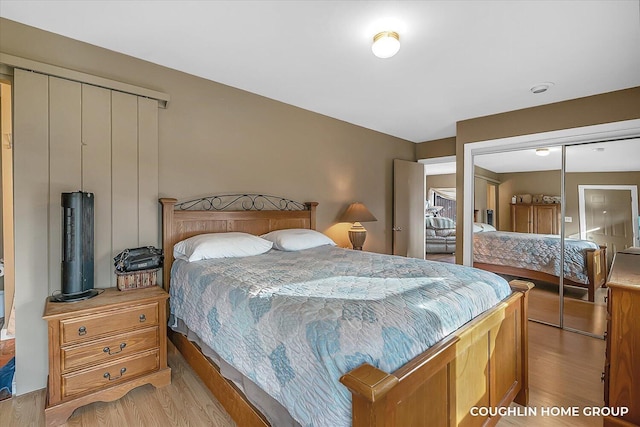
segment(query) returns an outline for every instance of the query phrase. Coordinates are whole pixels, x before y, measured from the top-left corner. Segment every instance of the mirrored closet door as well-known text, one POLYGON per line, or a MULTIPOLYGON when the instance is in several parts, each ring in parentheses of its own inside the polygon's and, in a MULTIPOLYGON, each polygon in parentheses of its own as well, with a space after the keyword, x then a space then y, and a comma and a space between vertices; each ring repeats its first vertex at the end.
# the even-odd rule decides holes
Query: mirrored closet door
POLYGON ((533 320, 561 327, 561 311, 559 282, 561 274, 561 189, 562 150, 559 146, 550 148, 526 149, 474 156, 475 174, 474 187, 476 218, 474 223, 473 248, 474 266, 498 273, 507 279, 522 278, 534 282, 537 286, 530 292, 529 317, 533 320), (489 224, 489 217, 494 224, 489 224))
POLYGON ((607 290, 605 284, 611 263, 616 252, 638 244, 638 204, 637 189, 640 184, 640 139, 619 140, 566 146, 565 193, 566 206, 564 227, 565 231, 565 276, 563 294, 563 327, 596 336, 603 336, 606 329, 606 300, 607 290))
POLYGON ((534 282, 535 288, 530 292, 529 319, 601 338, 606 330, 606 284, 608 272, 616 252, 632 246, 640 246, 640 224, 638 190, 640 183, 640 138, 569 145, 512 150, 474 156, 474 211, 473 260, 475 266, 496 272, 507 279, 520 278, 534 282), (492 197, 496 198, 495 213, 488 215, 490 210, 485 205, 492 197), (496 189, 487 190, 486 177, 498 184, 496 189), (494 216, 495 227, 486 223, 485 219, 494 216))

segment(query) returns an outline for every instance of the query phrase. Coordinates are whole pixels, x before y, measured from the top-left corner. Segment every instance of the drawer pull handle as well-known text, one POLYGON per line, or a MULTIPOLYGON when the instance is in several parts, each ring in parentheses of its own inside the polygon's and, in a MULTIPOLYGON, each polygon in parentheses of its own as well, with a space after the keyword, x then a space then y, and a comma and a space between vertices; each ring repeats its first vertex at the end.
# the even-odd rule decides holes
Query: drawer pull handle
POLYGON ((146 317, 145 314, 141 314, 139 317, 139 321, 141 322, 145 322, 146 321, 146 317))
POLYGON ((81 336, 86 335, 87 330, 85 326, 81 326, 78 330, 78 335, 81 336))
POLYGON ((109 372, 105 372, 103 376, 103 377, 108 379, 110 381, 116 380, 122 377, 123 375, 126 371, 126 367, 124 367, 120 369, 120 375, 117 377, 111 377, 110 373, 109 372))
POLYGON ((104 353, 108 353, 110 355, 118 354, 118 353, 122 352, 125 347, 126 347, 126 343, 121 343, 119 347, 119 351, 113 352, 112 353, 110 347, 104 347, 103 350, 104 353))
POLYGON ((602 372, 601 375, 601 382, 604 382, 606 377, 606 376, 605 372, 602 372))

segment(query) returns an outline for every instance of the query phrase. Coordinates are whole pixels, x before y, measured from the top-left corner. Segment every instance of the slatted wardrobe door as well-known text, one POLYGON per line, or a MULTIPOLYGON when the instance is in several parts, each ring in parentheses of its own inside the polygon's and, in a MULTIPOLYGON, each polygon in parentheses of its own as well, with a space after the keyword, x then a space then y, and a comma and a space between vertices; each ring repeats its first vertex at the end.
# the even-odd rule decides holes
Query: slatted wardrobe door
POLYGON ((14 181, 15 278, 16 288, 14 299, 16 335, 16 356, 17 360, 15 376, 18 380, 18 394, 44 387, 47 376, 47 356, 46 345, 48 338, 46 325, 41 318, 45 298, 49 294, 48 279, 48 247, 49 177, 49 81, 48 76, 16 69, 14 73, 14 131, 14 181))
POLYGON ((111 197, 111 90, 90 85, 82 84, 82 181, 84 191, 93 192, 96 196, 94 200, 94 268, 95 286, 100 287, 106 287, 113 283, 113 264, 111 208, 112 204, 111 197))
POLYGON ((137 97, 113 91, 112 96, 112 169, 111 173, 112 181, 112 222, 114 229, 112 235, 112 246, 115 253, 128 248, 138 247, 138 133, 137 118, 138 112, 137 97))
POLYGON ((138 97, 138 175, 139 179, 138 186, 138 242, 139 246, 151 245, 160 247, 159 225, 160 221, 158 205, 159 183, 159 161, 158 138, 158 103, 154 100, 138 97))
POLYGON ((82 189, 81 168, 81 84, 64 79, 49 77, 49 220, 49 288, 50 292, 61 290, 62 229, 61 193, 78 191, 82 189))
POLYGON ((61 193, 81 190, 94 193, 94 287, 102 288, 116 285, 112 256, 124 249, 146 245, 158 245, 160 225, 158 215, 158 101, 147 98, 15 68, 14 73, 14 184, 16 296, 16 352, 20 359, 15 376, 25 379, 19 382, 18 394, 44 387, 47 376, 46 327, 41 320, 42 306, 47 295, 61 291, 62 225, 61 193))

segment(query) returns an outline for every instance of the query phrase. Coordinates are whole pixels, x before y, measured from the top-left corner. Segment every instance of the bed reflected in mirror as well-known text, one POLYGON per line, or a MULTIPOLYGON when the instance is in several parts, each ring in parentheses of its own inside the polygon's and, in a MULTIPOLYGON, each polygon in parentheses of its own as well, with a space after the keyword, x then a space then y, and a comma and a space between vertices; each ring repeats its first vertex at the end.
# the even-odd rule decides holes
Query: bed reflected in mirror
POLYGON ((561 327, 561 309, 559 296, 561 214, 561 182, 562 150, 556 146, 542 150, 526 149, 475 156, 474 206, 477 211, 474 222, 473 251, 474 266, 500 274, 508 280, 522 278, 533 282, 537 286, 530 292, 529 309, 529 319, 561 327))

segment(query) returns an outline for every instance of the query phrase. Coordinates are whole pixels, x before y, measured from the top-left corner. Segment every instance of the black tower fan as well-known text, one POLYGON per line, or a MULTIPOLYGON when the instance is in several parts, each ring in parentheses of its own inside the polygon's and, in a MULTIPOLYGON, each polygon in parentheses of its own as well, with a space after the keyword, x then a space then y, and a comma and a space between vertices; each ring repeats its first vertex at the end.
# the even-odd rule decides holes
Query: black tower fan
POLYGON ((52 300, 63 302, 77 301, 93 297, 99 293, 94 288, 94 194, 79 191, 70 193, 62 193, 61 197, 62 215, 62 289, 60 294, 52 296, 52 300))

